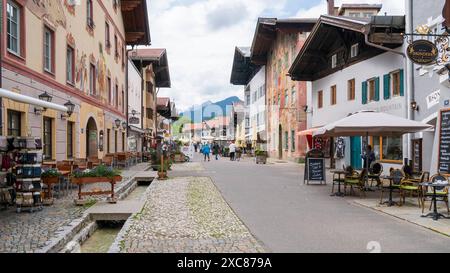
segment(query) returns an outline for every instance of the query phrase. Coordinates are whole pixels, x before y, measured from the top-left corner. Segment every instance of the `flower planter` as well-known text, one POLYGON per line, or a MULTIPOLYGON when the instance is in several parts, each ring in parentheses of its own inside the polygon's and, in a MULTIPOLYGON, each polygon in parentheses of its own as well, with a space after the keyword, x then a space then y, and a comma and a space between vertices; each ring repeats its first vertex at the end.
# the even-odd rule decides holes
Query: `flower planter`
MULTIPOLYGON (((44 193, 44 199, 47 200, 51 200, 53 199, 52 190, 52 185, 55 184, 59 183, 59 178, 61 177, 55 176, 50 176, 48 177, 42 177, 41 179, 43 184, 47 185, 47 188, 45 192, 44 193)), ((47 201, 45 201, 49 204, 51 202, 47 201)))
POLYGON ((84 196, 103 195, 111 195, 108 199, 110 203, 114 203, 116 202, 116 198, 114 196, 114 189, 115 183, 116 183, 122 180, 122 176, 116 176, 112 177, 84 177, 72 178, 72 183, 77 184, 78 186, 78 200, 74 200, 77 205, 82 205, 83 201, 82 197, 84 196), (92 184, 94 183, 109 183, 111 187, 110 190, 100 191, 96 191, 82 192, 82 185, 87 184, 92 184))
POLYGON ((167 172, 165 171, 158 171, 158 179, 161 180, 165 180, 169 177, 167 177, 167 172))
POLYGON ((95 183, 114 182, 118 182, 122 180, 122 177, 120 176, 115 176, 111 178, 107 177, 86 177, 72 178, 72 183, 77 184, 88 184, 95 183))
POLYGON ((257 155, 256 158, 256 164, 266 164, 267 162, 267 156, 265 155, 257 155))

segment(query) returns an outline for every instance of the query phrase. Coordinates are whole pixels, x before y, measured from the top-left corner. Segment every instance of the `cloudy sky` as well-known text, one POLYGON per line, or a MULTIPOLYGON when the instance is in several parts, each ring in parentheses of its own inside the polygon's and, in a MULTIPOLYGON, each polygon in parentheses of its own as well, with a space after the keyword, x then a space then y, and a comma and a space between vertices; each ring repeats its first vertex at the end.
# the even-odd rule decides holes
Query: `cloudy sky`
MULTIPOLYGON (((180 0, 148 0, 150 27, 153 48, 166 48, 168 53, 170 71, 173 88, 160 90, 160 95, 173 97, 178 109, 184 109, 194 104, 199 104, 208 100, 217 101, 233 95, 243 98, 243 87, 229 84, 235 46, 250 46, 255 30, 257 18, 262 17, 286 18, 293 17, 314 18, 326 12, 326 0, 180 0)), ((343 3, 383 3, 382 13, 386 12, 390 15, 399 15, 404 14, 404 0, 336 0, 334 5, 338 6, 343 3)))

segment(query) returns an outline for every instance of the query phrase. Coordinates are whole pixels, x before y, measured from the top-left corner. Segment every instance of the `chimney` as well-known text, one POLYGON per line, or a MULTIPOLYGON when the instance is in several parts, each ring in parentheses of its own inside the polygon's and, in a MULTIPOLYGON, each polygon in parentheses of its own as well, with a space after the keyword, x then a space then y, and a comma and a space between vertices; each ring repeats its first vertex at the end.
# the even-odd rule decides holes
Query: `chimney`
POLYGON ((335 15, 334 9, 335 10, 334 0, 327 0, 328 4, 328 9, 327 11, 328 15, 335 15))

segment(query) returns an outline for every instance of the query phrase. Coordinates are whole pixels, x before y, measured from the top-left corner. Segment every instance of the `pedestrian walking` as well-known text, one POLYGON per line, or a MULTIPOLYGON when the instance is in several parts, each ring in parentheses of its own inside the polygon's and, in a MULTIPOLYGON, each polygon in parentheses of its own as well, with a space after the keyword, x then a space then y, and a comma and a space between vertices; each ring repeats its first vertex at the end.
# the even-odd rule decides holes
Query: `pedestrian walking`
POLYGON ((236 147, 236 161, 240 161, 242 154, 242 149, 238 147, 237 149, 236 147))
POLYGON ((210 156, 211 150, 208 144, 204 144, 202 147, 202 152, 204 156, 204 159, 205 163, 207 158, 209 162, 210 160, 210 156))
POLYGON ((213 146, 212 151, 213 149, 213 155, 215 156, 215 160, 218 160, 220 147, 219 146, 217 143, 214 143, 213 146))
POLYGON ((234 142, 234 141, 230 144, 229 149, 230 157, 230 161, 234 161, 235 160, 236 146, 234 142))

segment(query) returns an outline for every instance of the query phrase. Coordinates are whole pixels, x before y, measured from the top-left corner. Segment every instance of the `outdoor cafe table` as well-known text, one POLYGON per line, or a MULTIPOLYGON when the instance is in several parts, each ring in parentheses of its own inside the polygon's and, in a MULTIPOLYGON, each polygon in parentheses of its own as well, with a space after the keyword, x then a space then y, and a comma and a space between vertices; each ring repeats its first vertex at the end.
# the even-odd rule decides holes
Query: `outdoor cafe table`
POLYGON ((333 178, 333 183, 336 182, 338 182, 338 190, 337 192, 332 194, 331 196, 337 196, 342 197, 346 195, 342 192, 341 191, 341 182, 343 182, 347 173, 347 171, 343 170, 331 170, 330 172, 338 175, 338 179, 337 180, 333 178), (344 175, 344 179, 341 179, 341 175, 344 175))
POLYGON ((392 196, 393 190, 394 188, 392 184, 395 177, 386 175, 382 176, 379 177, 382 179, 390 180, 389 181, 389 200, 381 203, 379 204, 387 204, 388 207, 390 207, 394 205, 397 205, 397 202, 395 202, 392 200, 392 196))
POLYGON ((432 198, 433 212, 430 213, 426 215, 422 215, 422 217, 431 217, 436 221, 440 218, 449 219, 449 217, 447 217, 442 214, 438 213, 437 208, 437 199, 436 188, 439 187, 448 187, 450 184, 448 183, 435 183, 426 182, 422 183, 419 183, 420 186, 431 187, 433 188, 433 196, 432 198))

